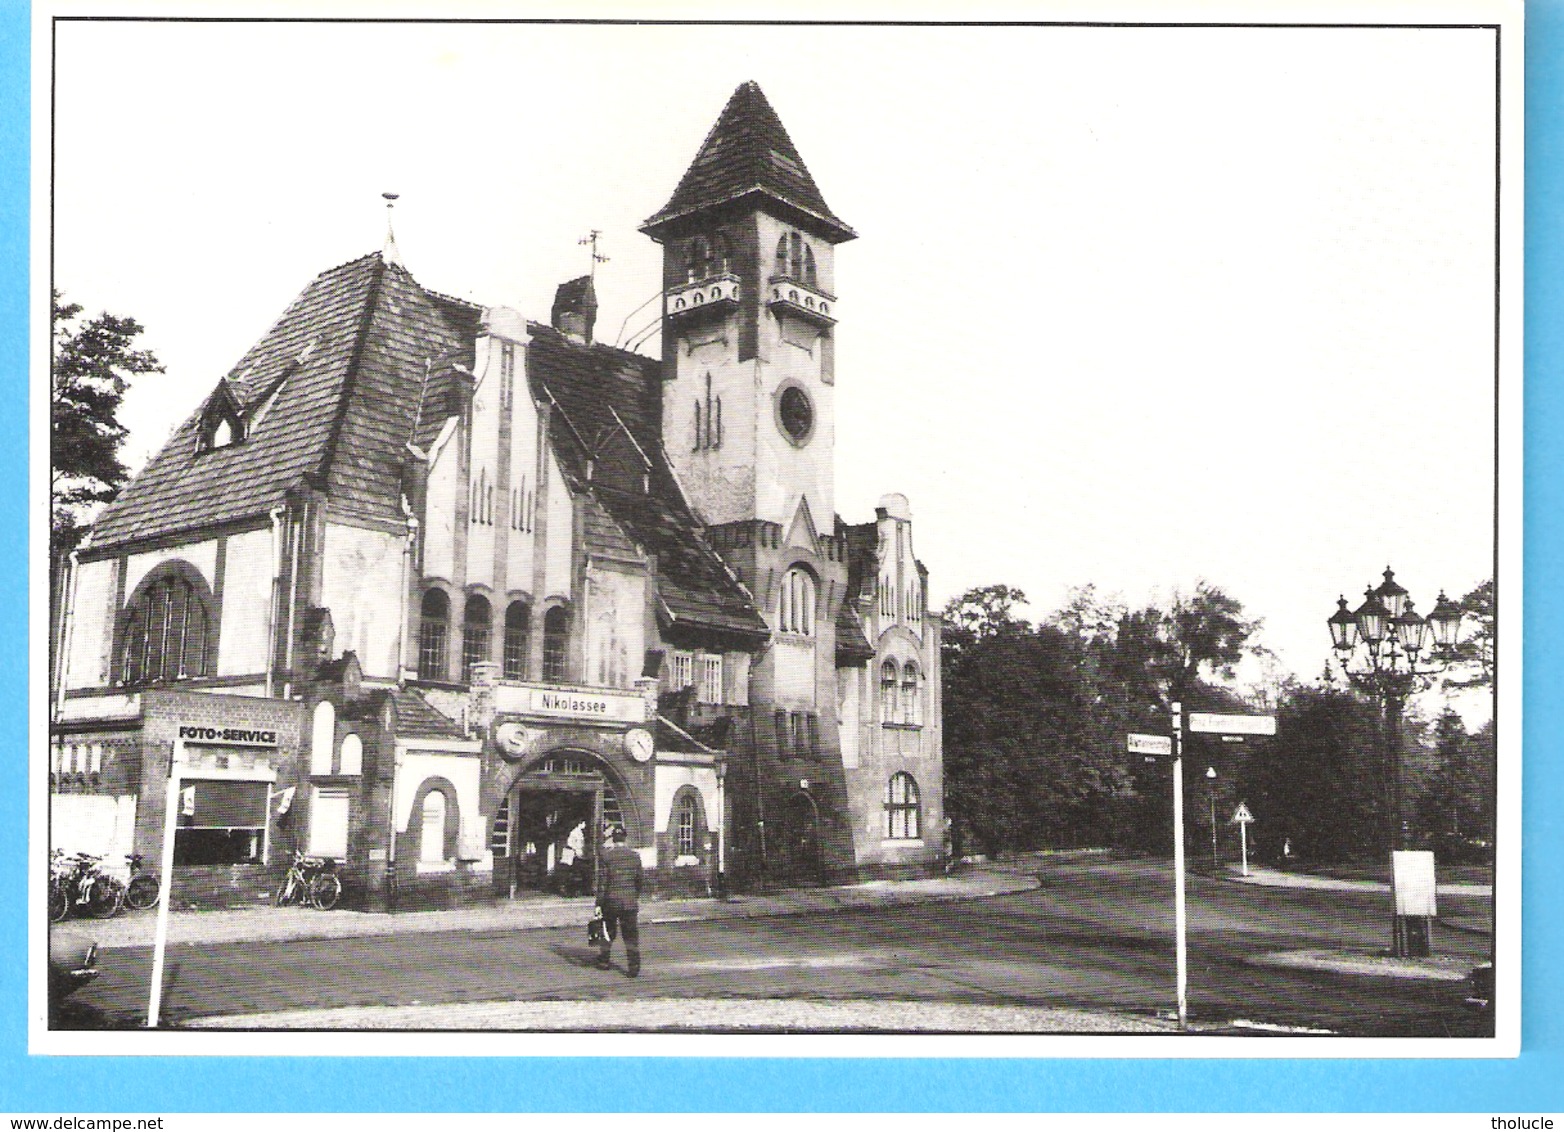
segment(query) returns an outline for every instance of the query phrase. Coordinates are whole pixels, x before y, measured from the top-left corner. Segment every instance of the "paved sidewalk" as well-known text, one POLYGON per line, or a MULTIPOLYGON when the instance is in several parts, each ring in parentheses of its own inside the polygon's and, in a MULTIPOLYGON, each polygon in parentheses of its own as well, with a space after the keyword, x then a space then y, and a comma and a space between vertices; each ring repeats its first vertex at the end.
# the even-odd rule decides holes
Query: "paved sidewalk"
MULTIPOLYGON (((292 906, 284 908, 265 906, 230 910, 170 913, 168 941, 173 944, 360 937, 457 930, 492 931, 567 927, 584 929, 591 914, 593 898, 531 897, 448 910, 396 913, 337 910, 326 912, 292 906)), ((901 881, 874 881, 835 887, 787 890, 771 894, 698 899, 649 900, 642 903, 641 922, 653 924, 715 919, 795 915, 826 911, 972 899, 1038 888, 1037 878, 997 869, 968 870, 953 876, 901 881)), ((109 920, 65 921, 91 933, 102 948, 152 946, 157 915, 151 911, 125 915, 109 920)))
MULTIPOLYGON (((1242 883, 1272 887, 1286 887, 1348 891, 1389 893, 1389 884, 1378 881, 1344 879, 1285 871, 1251 863, 1248 876, 1243 876, 1235 866, 1227 866, 1226 879, 1242 883)), ((1492 885, 1465 883, 1441 883, 1436 886, 1437 895, 1484 897, 1492 896, 1492 885)))

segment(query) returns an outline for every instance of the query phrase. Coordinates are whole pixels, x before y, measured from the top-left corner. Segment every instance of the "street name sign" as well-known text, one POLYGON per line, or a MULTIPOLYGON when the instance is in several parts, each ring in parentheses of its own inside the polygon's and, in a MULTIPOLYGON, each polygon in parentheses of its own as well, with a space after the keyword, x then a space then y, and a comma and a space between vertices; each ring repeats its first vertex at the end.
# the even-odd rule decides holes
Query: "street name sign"
POLYGON ((1240 802, 1228 824, 1245 824, 1256 821, 1245 803, 1240 802))
POLYGON ((1189 727, 1191 732, 1215 734, 1258 735, 1276 735, 1276 717, 1271 715, 1249 715, 1202 713, 1189 713, 1189 727))
POLYGON ((1129 733, 1128 738, 1128 752, 1149 755, 1172 756, 1172 740, 1170 736, 1129 733))

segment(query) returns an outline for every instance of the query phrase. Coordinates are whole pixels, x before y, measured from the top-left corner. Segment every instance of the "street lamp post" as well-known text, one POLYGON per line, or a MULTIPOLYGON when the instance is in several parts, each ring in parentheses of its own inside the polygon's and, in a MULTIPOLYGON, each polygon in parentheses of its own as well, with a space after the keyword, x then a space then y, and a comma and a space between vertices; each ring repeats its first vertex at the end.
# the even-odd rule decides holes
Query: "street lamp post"
MULTIPOLYGON (((1387 854, 1406 848, 1406 832, 1402 812, 1401 751, 1402 723, 1407 697, 1428 687, 1431 678, 1448 665, 1453 656, 1461 619, 1460 609, 1442 591, 1427 619, 1416 613, 1409 593, 1394 580, 1393 571, 1387 566, 1380 587, 1366 589, 1364 602, 1356 611, 1348 611, 1346 598, 1339 598, 1337 611, 1327 620, 1340 667, 1354 688, 1374 697, 1380 707, 1384 739, 1383 766, 1387 804, 1386 827, 1383 834, 1387 854)), ((1393 953, 1400 957, 1412 952, 1404 917, 1394 918, 1393 953)), ((1426 923, 1414 950, 1427 955, 1426 923)))
POLYGON ((1205 777, 1208 783, 1208 795, 1210 811, 1210 819, 1212 858, 1213 870, 1219 869, 1217 826, 1214 796, 1216 785, 1217 773, 1214 767, 1208 767, 1205 777))

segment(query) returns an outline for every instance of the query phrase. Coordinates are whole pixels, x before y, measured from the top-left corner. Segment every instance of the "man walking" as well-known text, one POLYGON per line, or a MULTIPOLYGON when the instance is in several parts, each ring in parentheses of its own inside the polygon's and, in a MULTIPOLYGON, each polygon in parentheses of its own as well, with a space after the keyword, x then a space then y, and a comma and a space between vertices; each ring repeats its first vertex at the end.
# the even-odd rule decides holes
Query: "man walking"
POLYGON ((627 835, 623 827, 615 826, 611 835, 611 844, 603 852, 598 876, 597 901, 603 912, 605 932, 597 963, 601 969, 610 970, 610 955, 613 939, 622 934, 627 958, 627 974, 633 979, 640 973, 640 956, 638 926, 638 902, 643 880, 642 864, 639 854, 626 846, 627 835))

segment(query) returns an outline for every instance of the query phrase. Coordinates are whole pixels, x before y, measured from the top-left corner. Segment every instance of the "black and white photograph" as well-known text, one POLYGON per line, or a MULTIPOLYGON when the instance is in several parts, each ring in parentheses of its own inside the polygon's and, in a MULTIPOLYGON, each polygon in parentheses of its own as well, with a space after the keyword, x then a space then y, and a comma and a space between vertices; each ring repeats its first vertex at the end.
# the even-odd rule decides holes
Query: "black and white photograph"
POLYGON ((1514 1056, 1520 1045, 1520 63, 1519 4, 1034 6, 990 23, 571 20, 516 8, 66 8, 35 16, 34 520, 51 520, 34 549, 28 1041, 46 1053, 629 1053, 1005 1056, 1514 1056))

